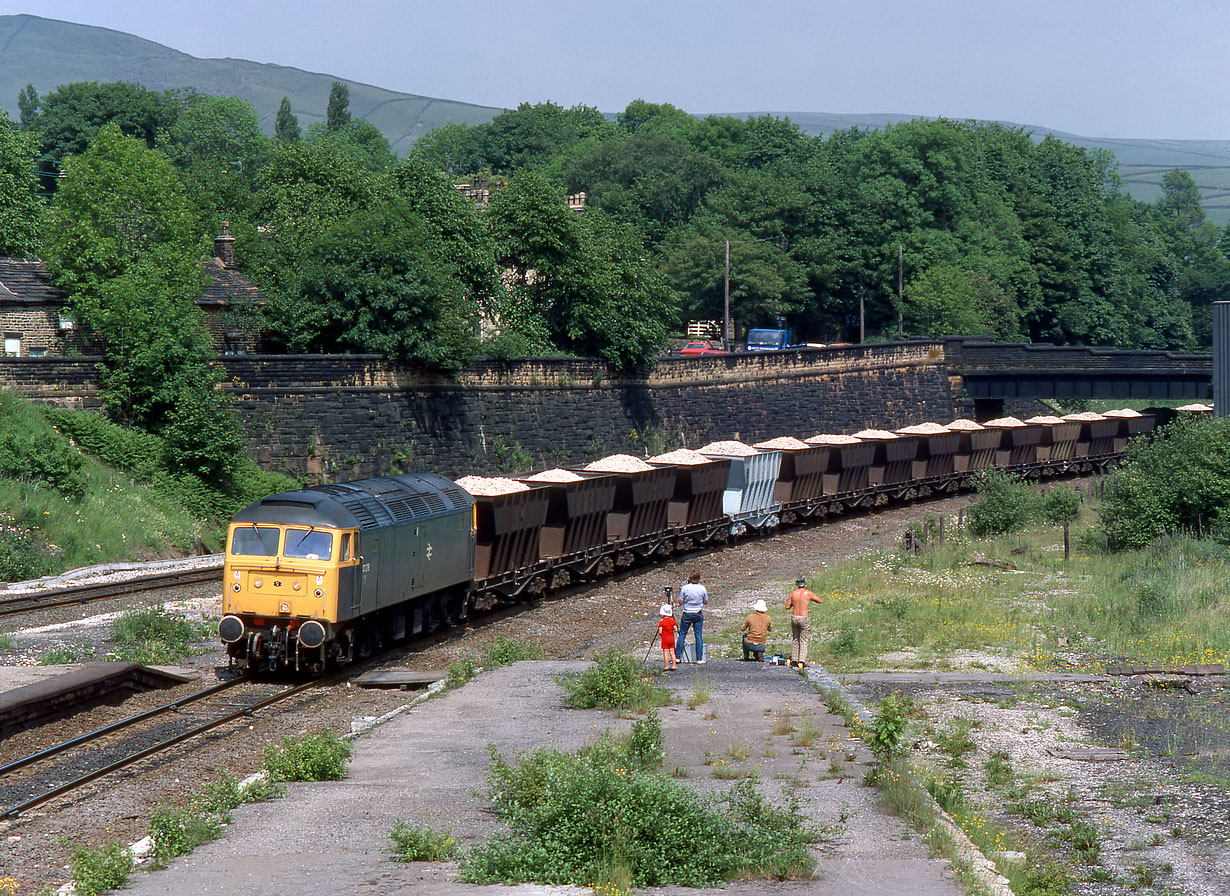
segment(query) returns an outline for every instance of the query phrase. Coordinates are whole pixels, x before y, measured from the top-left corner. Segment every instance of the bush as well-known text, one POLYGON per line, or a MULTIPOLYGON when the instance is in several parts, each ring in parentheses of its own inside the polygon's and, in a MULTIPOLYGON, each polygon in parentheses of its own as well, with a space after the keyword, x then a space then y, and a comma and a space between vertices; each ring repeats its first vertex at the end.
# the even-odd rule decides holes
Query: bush
POLYGON ((22 581, 50 574, 54 567, 51 557, 45 551, 45 546, 35 535, 33 531, 20 526, 0 523, 0 580, 7 582, 22 581))
POLYGON ((9 393, 0 393, 0 476, 44 482, 70 499, 78 502, 84 495, 86 485, 82 456, 60 434, 54 431, 38 409, 9 393))
POLYGON ((263 751, 265 768, 276 781, 293 782, 339 780, 345 776, 347 763, 351 755, 351 746, 332 732, 326 731, 297 738, 284 738, 279 746, 266 746, 263 751))
POLYGON ((93 896, 122 888, 134 869, 134 860, 130 852, 118 842, 100 848, 80 847, 73 852, 71 862, 72 877, 77 896, 93 896))
POLYGON ((671 698, 668 692, 654 686, 640 664, 630 655, 613 650, 598 653, 590 667, 578 676, 562 676, 556 679, 565 692, 565 704, 573 708, 640 709, 668 704, 671 698))
POLYGON ((904 733, 912 707, 911 701, 899 692, 895 692, 880 701, 873 719, 871 734, 868 743, 869 747, 878 758, 885 760, 902 752, 901 739, 904 733))
POLYGON ((188 653, 192 642, 204 634, 200 626, 195 626, 182 615, 170 613, 159 607, 127 610, 112 623, 112 638, 119 647, 119 656, 122 660, 147 664, 169 664, 177 661, 188 653))
POLYGON ((979 497, 967 510, 966 518, 970 534, 978 538, 1012 533, 1022 529, 1041 515, 1041 500, 1038 492, 1017 475, 995 468, 989 468, 976 474, 973 481, 979 497))
POLYGON ((1134 441, 1129 443, 1126 460, 1116 468, 1110 477, 1100 512, 1102 529, 1111 548, 1117 549, 1142 547, 1167 533, 1226 533, 1222 519, 1230 508, 1230 420, 1223 418, 1207 419, 1179 419, 1158 430, 1150 442, 1134 441))
POLYGON ((482 665, 493 668, 525 660, 542 659, 543 651, 539 644, 526 644, 514 639, 501 635, 494 644, 484 654, 482 665))
POLYGON ((806 845, 817 838, 793 803, 784 809, 767 804, 751 782, 743 781, 726 793, 708 799, 660 773, 637 772, 622 765, 619 752, 600 748, 573 755, 541 748, 510 765, 493 748, 489 793, 497 811, 512 829, 471 852, 462 867, 463 879, 476 883, 535 881, 550 884, 608 884, 618 888, 675 885, 703 887, 742 877, 783 879, 811 875, 815 865, 806 845))
POLYGON ((456 857, 459 851, 455 839, 447 832, 437 832, 427 826, 417 827, 398 818, 390 835, 394 845, 394 859, 400 862, 432 862, 445 861, 456 857))
POLYGON ((1065 486, 1054 486, 1042 500, 1041 511, 1042 518, 1047 522, 1056 525, 1075 522, 1079 516, 1082 504, 1081 496, 1074 490, 1065 486))

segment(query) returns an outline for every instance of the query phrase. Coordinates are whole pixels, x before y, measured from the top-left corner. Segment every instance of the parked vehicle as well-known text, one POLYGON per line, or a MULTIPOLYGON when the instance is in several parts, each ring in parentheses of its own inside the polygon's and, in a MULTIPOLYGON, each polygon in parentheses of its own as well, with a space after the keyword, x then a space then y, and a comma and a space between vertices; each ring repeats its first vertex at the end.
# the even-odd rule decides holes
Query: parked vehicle
POLYGON ((784 349, 791 347, 792 339, 792 331, 788 329, 753 329, 748 331, 747 344, 747 352, 770 351, 784 349))
POLYGON ((719 346, 720 345, 707 341, 697 341, 686 344, 680 351, 680 355, 691 356, 716 355, 729 354, 719 346))

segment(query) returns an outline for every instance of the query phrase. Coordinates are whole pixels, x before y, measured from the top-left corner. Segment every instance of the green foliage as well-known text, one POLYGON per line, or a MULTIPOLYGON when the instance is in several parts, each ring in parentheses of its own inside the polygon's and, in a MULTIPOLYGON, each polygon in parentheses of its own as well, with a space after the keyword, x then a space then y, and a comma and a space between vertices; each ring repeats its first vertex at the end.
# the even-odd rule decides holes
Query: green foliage
POLYGON ((911 701, 899 692, 894 692, 880 701, 873 719, 868 745, 874 754, 882 760, 886 760, 902 752, 903 748, 901 741, 912 707, 911 701))
POLYGON ((134 860, 127 848, 117 842, 96 848, 83 846, 73 850, 71 862, 72 879, 75 886, 75 892, 81 896, 94 896, 123 888, 134 869, 134 860))
POLYGON ((39 154, 37 137, 31 132, 14 128, 5 112, 0 111, 0 256, 28 257, 37 254, 38 240, 45 210, 43 203, 38 195, 37 159, 39 154))
POLYGON ((558 677, 557 681, 565 692, 565 704, 573 708, 640 709, 669 704, 671 698, 668 692, 655 686, 641 665, 630 655, 612 649, 598 653, 590 667, 578 675, 558 677))
POLYGON ((1102 529, 1113 548, 1141 547, 1168 533, 1213 532, 1221 537, 1226 530, 1223 521, 1230 503, 1230 422, 1224 418, 1205 419, 1179 419, 1158 431, 1149 443, 1135 442, 1130 444, 1126 460, 1115 469, 1110 478, 1100 512, 1102 529))
POLYGON ((446 831, 438 832, 427 826, 414 826, 399 818, 389 836, 393 843, 395 860, 401 862, 433 862, 446 861, 457 857, 459 853, 458 846, 452 835, 446 831))
POLYGON ((350 94, 347 85, 339 81, 334 81, 331 86, 326 113, 326 128, 331 131, 340 131, 351 123, 351 115, 349 109, 350 94))
POLYGON ((119 647, 118 654, 121 660, 151 665, 173 664, 189 653, 192 644, 208 636, 208 630, 202 625, 194 625, 182 615, 167 612, 161 606, 127 610, 112 622, 112 638, 119 647))
POLYGON ((230 820, 232 810, 259 793, 241 791, 236 777, 225 772, 215 781, 208 784, 203 792, 193 792, 182 809, 161 804, 150 818, 149 835, 153 842, 153 868, 165 867, 172 858, 189 854, 198 846, 218 837, 230 820))
POLYGON ((277 745, 266 746, 263 751, 264 765, 275 781, 284 782, 341 780, 345 775, 346 766, 351 754, 350 744, 328 730, 296 738, 286 737, 277 745))
POLYGON ((641 771, 651 771, 662 767, 666 757, 664 736, 661 725, 660 715, 655 708, 650 708, 645 717, 634 721, 625 748, 625 759, 628 766, 641 771))
POLYGON ((460 686, 474 678, 477 673, 477 665, 475 659, 472 655, 466 654, 452 661, 447 668, 446 685, 451 688, 460 686))
POLYGON ((1075 522, 1079 517, 1082 505, 1081 496, 1073 489, 1066 486, 1053 486, 1041 502, 1041 518, 1046 522, 1057 525, 1075 522))
POLYGON ((619 888, 669 885, 711 886, 740 877, 788 879, 810 875, 815 865, 806 845, 817 838, 793 803, 783 809, 768 804, 750 782, 744 781, 720 797, 707 799, 660 773, 639 772, 625 765, 625 755, 601 745, 576 756, 543 749, 521 756, 514 766, 493 749, 489 793, 497 812, 507 820, 512 833, 496 837, 472 851, 463 864, 462 878, 477 883, 536 881, 551 884, 603 884, 619 888))
POLYGON ((482 666, 492 668, 526 660, 540 659, 544 656, 541 645, 533 643, 527 643, 505 636, 501 635, 493 645, 483 655, 482 666))
POLYGON ((275 117, 275 139, 281 142, 295 142, 301 137, 301 128, 291 109, 291 105, 287 97, 283 96, 275 117))
POLYGON ((0 476, 43 483, 55 489, 71 500, 78 501, 84 496, 86 485, 81 455, 67 440, 52 430, 37 408, 6 392, 0 393, 0 476))
POLYGON ((976 474, 973 483, 979 498, 967 509, 966 520, 970 534, 978 538, 1011 533, 1019 531, 1038 518, 1041 512, 1041 498, 1037 490, 1020 477, 994 466, 976 474))

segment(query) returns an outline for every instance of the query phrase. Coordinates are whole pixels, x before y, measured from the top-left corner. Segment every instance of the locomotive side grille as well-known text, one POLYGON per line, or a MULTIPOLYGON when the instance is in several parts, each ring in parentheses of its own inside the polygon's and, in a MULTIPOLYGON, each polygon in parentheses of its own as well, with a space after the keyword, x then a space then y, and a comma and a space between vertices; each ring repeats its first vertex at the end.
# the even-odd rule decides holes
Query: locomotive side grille
POLYGON ((448 508, 445 503, 438 494, 431 492, 424 492, 422 498, 429 514, 443 514, 448 508))
POLYGON ((352 499, 350 500, 343 500, 339 502, 351 512, 359 522, 361 528, 370 528, 377 525, 377 521, 365 501, 352 499))
POLYGON ((386 506, 396 520, 402 522, 415 519, 416 515, 409 502, 403 498, 399 498, 385 501, 386 506))

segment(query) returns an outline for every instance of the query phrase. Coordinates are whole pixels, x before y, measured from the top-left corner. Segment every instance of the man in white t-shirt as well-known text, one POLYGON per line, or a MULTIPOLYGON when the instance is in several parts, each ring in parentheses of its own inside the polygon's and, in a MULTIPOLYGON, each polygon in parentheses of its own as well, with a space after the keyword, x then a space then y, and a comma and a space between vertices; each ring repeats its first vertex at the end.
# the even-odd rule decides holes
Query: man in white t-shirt
POLYGON ((706 588, 700 584, 700 572, 692 572, 687 583, 679 589, 678 601, 682 606, 682 614, 678 639, 675 652, 678 662, 682 657, 686 638, 689 628, 695 628, 695 657, 698 664, 705 664, 702 633, 703 619, 703 610, 708 601, 708 594, 706 588))

